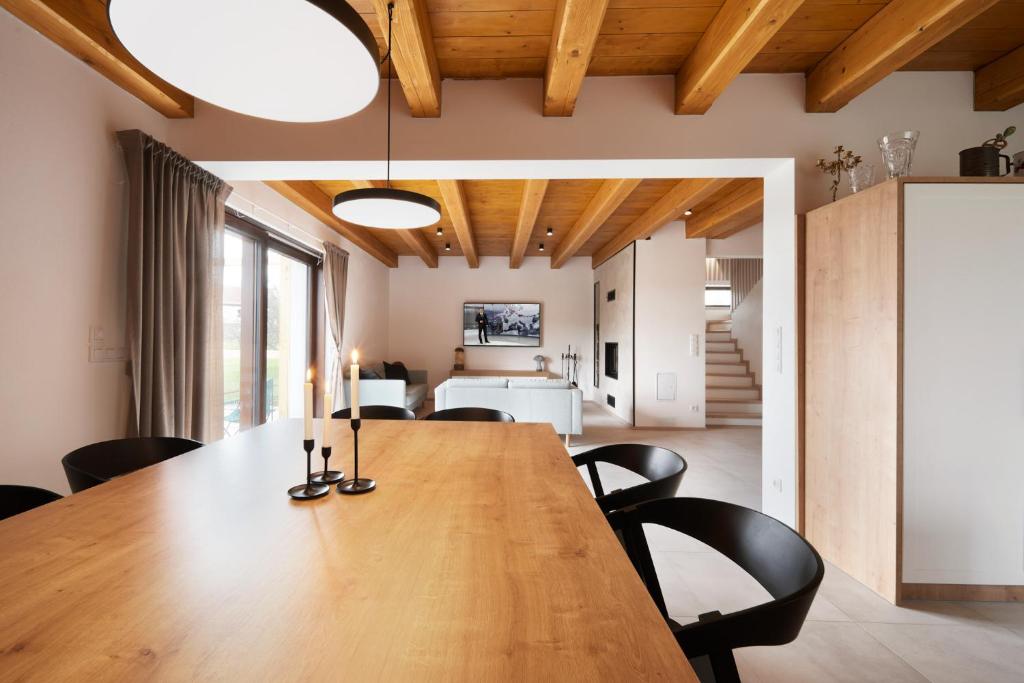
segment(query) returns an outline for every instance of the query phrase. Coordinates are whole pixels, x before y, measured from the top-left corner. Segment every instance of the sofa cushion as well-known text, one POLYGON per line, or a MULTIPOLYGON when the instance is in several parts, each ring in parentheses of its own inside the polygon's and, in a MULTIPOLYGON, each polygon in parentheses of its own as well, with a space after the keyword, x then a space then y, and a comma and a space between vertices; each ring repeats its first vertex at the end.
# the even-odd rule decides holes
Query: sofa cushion
POLYGON ((509 379, 505 378, 464 377, 463 377, 457 377, 448 380, 449 386, 456 387, 491 388, 508 388, 509 379))
POLYGON ((560 379, 532 378, 509 378, 508 385, 509 389, 519 388, 524 389, 566 389, 570 388, 570 384, 568 380, 560 379))
POLYGON ((359 378, 368 380, 383 379, 376 371, 361 366, 359 372, 359 378))
POLYGON ((388 363, 384 361, 385 379, 395 379, 409 382, 409 373, 403 362, 388 363))
POLYGON ((426 398, 428 388, 426 384, 407 384, 405 393, 406 397, 406 407, 412 409, 423 404, 426 398))

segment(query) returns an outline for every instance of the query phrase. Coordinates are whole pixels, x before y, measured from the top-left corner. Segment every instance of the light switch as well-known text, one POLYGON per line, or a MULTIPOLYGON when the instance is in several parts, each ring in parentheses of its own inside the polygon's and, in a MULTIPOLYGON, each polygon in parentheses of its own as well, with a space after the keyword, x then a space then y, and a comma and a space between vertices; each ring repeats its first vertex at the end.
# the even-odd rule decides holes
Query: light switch
POLYGON ((699 334, 690 334, 689 337, 689 351, 691 357, 699 357, 699 334))

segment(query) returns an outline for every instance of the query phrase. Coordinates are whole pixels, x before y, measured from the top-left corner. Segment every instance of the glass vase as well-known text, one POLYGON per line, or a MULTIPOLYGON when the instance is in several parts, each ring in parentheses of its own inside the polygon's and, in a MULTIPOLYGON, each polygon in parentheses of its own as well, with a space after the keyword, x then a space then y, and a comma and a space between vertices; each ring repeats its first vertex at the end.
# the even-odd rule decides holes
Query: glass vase
POLYGON ((853 194, 868 188, 874 184, 874 177, 875 169, 873 165, 869 163, 863 162, 847 172, 850 190, 853 194))
POLYGON ((919 135, 919 131, 902 131, 883 136, 878 139, 878 143, 888 179, 906 176, 910 174, 914 151, 919 135))

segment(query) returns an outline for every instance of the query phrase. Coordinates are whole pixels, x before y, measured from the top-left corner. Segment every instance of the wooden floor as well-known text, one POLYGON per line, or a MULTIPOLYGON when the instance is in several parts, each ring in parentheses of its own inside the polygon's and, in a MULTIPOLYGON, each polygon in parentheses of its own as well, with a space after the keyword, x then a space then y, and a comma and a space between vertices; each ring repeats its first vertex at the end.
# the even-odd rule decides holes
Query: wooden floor
MULTIPOLYGON (((827 565, 825 579, 799 639, 788 646, 743 649, 736 652, 740 674, 746 683, 803 683, 884 681, 891 683, 909 681, 943 683, 1019 683, 1024 681, 1024 603, 985 603, 913 602, 907 607, 893 606, 833 566, 827 565)), ((760 455, 761 429, 749 427, 718 427, 703 431, 631 430, 592 402, 584 405, 584 435, 573 438, 573 454, 607 443, 634 441, 675 449, 688 460, 689 467, 679 494, 715 498, 753 507, 760 506, 760 455)), ((681 622, 695 621, 698 614, 717 609, 728 612, 766 600, 768 594, 737 568, 699 544, 672 533, 652 534, 651 543, 670 614, 681 622)), ((601 468, 606 487, 618 488, 631 482, 632 474, 616 468, 601 468)))

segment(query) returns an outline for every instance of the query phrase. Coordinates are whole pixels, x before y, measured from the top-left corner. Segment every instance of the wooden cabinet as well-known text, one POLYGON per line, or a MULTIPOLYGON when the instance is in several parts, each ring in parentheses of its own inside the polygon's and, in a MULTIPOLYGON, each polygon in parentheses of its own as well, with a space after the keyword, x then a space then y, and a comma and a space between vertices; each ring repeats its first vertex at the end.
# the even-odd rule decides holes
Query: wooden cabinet
POLYGON ((1024 267, 1024 183, 1012 179, 911 178, 888 182, 813 211, 806 216, 804 533, 824 557, 892 602, 919 597, 946 599, 1024 599, 1024 267))

